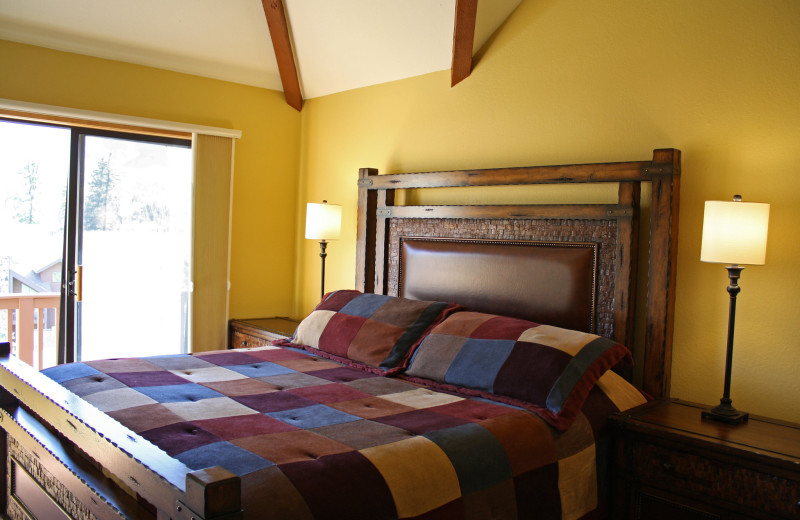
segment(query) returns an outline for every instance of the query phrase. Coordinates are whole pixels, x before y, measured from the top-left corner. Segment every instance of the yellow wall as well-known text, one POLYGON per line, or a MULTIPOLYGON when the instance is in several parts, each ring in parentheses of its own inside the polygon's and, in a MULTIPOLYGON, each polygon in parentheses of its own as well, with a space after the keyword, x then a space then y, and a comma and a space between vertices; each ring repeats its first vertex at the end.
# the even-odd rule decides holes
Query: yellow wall
POLYGON ((0 40, 0 97, 22 101, 241 130, 243 137, 235 142, 230 309, 231 317, 250 317, 288 314, 292 307, 295 213, 301 116, 288 106, 279 92, 118 62, 49 50, 0 40))
MULTIPOLYGON (((356 182, 358 167, 376 167, 385 172, 647 159, 656 147, 676 147, 684 153, 672 396, 715 405, 721 395, 728 299, 724 267, 698 261, 704 199, 726 199, 739 192, 747 200, 772 203, 767 265, 744 270, 738 307, 732 396, 737 409, 800 422, 800 342, 798 338, 800 277, 795 266, 800 253, 796 223, 800 220, 800 176, 795 172, 800 156, 800 3, 793 0, 650 0, 581 1, 577 0, 525 0, 482 52, 471 76, 451 90, 448 71, 309 100, 302 113, 300 202, 326 200, 344 205, 342 239, 328 246, 328 289, 354 286, 356 182)), ((318 244, 304 240, 298 230, 297 314, 308 312, 319 297, 318 244)), ((298 221, 303 223, 302 204, 298 204, 298 221)))
POLYGON ((703 201, 741 193, 747 200, 771 202, 772 210, 767 266, 746 268, 741 283, 733 380, 733 403, 742 410, 800 422, 800 377, 800 342, 795 331, 800 318, 800 278, 793 266, 800 253, 795 225, 800 218, 800 177, 793 170, 800 161, 800 3, 793 0, 603 0, 526 0, 480 52, 472 76, 451 90, 448 71, 309 100, 300 115, 286 105, 278 92, 0 41, 0 97, 40 103, 243 130, 243 139, 236 144, 232 249, 231 315, 235 317, 308 312, 319 298, 319 245, 302 238, 304 202, 324 199, 344 205, 344 235, 328 247, 328 289, 354 286, 356 181, 358 167, 373 166, 384 172, 648 159, 654 147, 675 147, 683 150, 683 178, 672 396, 714 404, 721 394, 727 306, 725 269, 698 261, 703 201))

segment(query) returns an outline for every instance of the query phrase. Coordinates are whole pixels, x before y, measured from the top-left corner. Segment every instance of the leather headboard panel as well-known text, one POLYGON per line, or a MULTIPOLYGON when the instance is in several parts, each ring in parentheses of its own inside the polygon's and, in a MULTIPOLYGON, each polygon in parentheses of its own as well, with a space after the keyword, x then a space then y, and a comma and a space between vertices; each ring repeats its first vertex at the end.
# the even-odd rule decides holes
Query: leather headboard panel
POLYGON ((470 310, 504 315, 586 332, 594 332, 595 298, 595 276, 597 261, 597 244, 586 243, 414 238, 401 238, 401 257, 398 288, 399 295, 409 298, 455 302, 467 306, 470 310))

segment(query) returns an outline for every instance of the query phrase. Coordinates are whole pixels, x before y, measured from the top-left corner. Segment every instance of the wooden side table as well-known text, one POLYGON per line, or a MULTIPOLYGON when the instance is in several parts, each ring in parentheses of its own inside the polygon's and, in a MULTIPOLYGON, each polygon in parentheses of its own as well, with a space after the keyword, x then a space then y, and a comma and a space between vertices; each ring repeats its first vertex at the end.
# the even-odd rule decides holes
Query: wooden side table
POLYGON ((753 416, 745 423, 734 426, 701 418, 701 410, 708 407, 680 401, 657 401, 610 417, 614 433, 614 449, 612 453, 613 481, 613 518, 657 520, 664 519, 800 519, 800 425, 753 416))
POLYGON ((270 317, 268 318, 238 319, 229 321, 229 348, 242 348, 257 347, 267 345, 272 341, 278 339, 287 339, 291 338, 300 321, 283 317, 270 317))

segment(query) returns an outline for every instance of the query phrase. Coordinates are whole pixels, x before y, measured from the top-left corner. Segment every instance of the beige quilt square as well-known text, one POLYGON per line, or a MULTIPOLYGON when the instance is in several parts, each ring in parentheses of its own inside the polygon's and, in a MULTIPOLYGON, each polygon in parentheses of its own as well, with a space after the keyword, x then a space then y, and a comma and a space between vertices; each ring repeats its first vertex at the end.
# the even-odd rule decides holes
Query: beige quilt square
POLYGON ((122 388, 98 392, 82 398, 104 412, 109 412, 131 407, 158 403, 155 400, 131 388, 122 388))
POLYGON ((574 357, 585 345, 597 338, 597 336, 582 332, 546 325, 541 325, 529 329, 522 333, 518 339, 520 341, 535 343, 552 347, 562 351, 574 357))
POLYGON ((578 519, 598 506, 598 498, 595 445, 593 444, 582 451, 559 461, 559 490, 561 498, 562 512, 562 519, 567 520, 578 519))
POLYGON ((197 401, 186 401, 166 403, 162 403, 165 407, 174 413, 189 421, 194 420, 208 419, 254 414, 258 412, 231 399, 226 397, 203 399, 197 401))
POLYGON ((322 333, 330 320, 337 312, 326 310, 315 310, 304 319, 302 321, 297 328, 295 334, 295 343, 300 344, 307 345, 315 348, 319 348, 319 340, 322 333))
POLYGON ((410 391, 382 395, 381 398, 390 401, 416 409, 423 409, 446 404, 462 400, 463 398, 456 396, 437 392, 422 388, 418 388, 410 391))

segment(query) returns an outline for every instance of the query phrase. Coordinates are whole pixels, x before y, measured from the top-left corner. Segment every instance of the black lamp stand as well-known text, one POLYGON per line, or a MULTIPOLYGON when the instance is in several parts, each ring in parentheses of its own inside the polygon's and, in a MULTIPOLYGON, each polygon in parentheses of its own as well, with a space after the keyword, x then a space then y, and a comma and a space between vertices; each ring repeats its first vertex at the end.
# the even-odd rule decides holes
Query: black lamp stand
POLYGON ((325 292, 324 290, 325 286, 325 260, 327 255, 326 250, 327 245, 327 241, 323 239, 320 242, 320 246, 321 270, 321 293, 320 302, 324 296, 325 292))
POLYGON ((727 288, 730 297, 729 318, 727 342, 726 364, 723 395, 718 406, 702 412, 702 417, 731 424, 739 424, 748 420, 749 416, 748 412, 742 412, 735 409, 732 405, 732 401, 730 397, 730 392, 733 346, 736 300, 737 295, 741 290, 738 283, 743 266, 735 265, 726 266, 730 282, 727 288))

